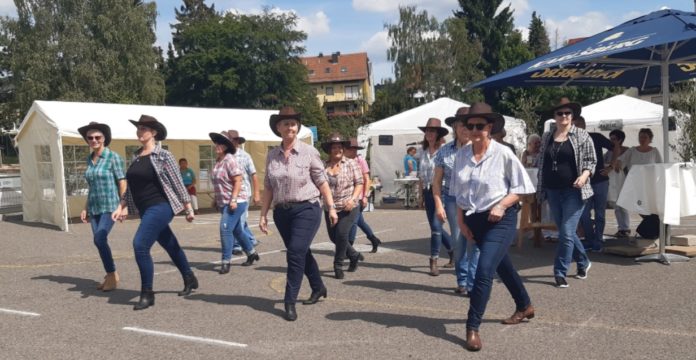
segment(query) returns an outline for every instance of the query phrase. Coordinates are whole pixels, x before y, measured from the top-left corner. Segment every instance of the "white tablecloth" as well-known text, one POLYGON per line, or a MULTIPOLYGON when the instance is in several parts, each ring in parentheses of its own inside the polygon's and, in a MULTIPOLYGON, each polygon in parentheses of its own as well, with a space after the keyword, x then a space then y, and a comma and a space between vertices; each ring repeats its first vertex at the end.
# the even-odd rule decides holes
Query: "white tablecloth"
POLYGON ((525 168, 529 176, 531 181, 535 188, 537 188, 538 182, 538 168, 534 167, 532 168, 525 168))
POLYGON ((690 163, 660 163, 662 164, 634 165, 627 176, 617 202, 618 205, 630 211, 645 215, 658 214, 665 224, 679 225, 681 217, 696 215, 696 166, 690 163))

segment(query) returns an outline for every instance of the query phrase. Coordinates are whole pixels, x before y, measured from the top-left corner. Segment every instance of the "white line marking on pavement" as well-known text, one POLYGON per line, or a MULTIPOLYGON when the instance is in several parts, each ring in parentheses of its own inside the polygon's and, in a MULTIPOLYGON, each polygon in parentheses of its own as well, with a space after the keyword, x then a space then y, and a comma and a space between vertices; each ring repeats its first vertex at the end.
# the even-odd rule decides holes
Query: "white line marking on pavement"
POLYGON ((595 317, 595 315, 593 315, 583 322, 579 324, 578 328, 569 335, 569 337, 575 337, 577 334, 579 332, 588 326, 595 317))
POLYGON ((26 316, 32 316, 37 317, 35 316, 40 316, 40 314, 31 312, 29 312, 14 310, 2 308, 0 308, 0 312, 17 315, 26 316))
POLYGON ((195 342, 204 343, 215 345, 230 346, 234 347, 245 348, 249 345, 239 343, 220 340, 208 338, 199 337, 184 335, 173 333, 143 329, 136 327, 124 327, 123 330, 136 332, 145 334, 150 335, 173 338, 183 340, 195 342))

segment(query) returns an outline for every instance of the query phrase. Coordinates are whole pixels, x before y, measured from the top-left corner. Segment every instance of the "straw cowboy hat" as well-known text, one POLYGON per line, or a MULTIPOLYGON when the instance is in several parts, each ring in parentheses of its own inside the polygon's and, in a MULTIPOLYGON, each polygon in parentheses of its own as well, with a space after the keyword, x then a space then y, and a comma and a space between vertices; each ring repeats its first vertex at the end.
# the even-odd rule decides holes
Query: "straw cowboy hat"
POLYGON ((82 136, 85 141, 87 141, 87 133, 91 130, 96 130, 100 132, 104 135, 104 146, 109 146, 111 139, 111 131, 109 126, 105 124, 94 122, 90 122, 89 124, 79 128, 78 131, 82 136))
POLYGON ((350 143, 348 147, 353 149, 360 150, 364 149, 364 147, 359 145, 357 138, 353 137, 349 139, 350 143))
POLYGON ((459 120, 458 117, 465 115, 469 113, 470 107, 468 106, 463 106, 465 107, 460 107, 456 112, 454 116, 446 118, 445 122, 448 126, 452 127, 455 121, 459 120))
POLYGON ((505 119, 501 114, 493 112, 491 106, 486 103, 482 102, 478 102, 473 104, 469 110, 468 114, 457 116, 457 120, 462 121, 467 124, 468 120, 472 118, 483 118, 489 123, 493 124, 490 134, 500 132, 504 127, 505 123, 505 119))
POLYGON ((236 147, 231 139, 235 138, 230 134, 235 130, 230 130, 228 131, 223 131, 219 133, 212 132, 208 135, 215 144, 222 144, 228 146, 232 154, 236 154, 236 147))
POLYGON ((165 140, 167 136, 167 132, 166 127, 155 118, 155 117, 147 115, 141 115, 138 121, 132 120, 128 120, 137 127, 140 126, 144 126, 157 131, 157 135, 155 136, 155 140, 160 141, 165 140))
POLYGON ((269 125, 274 134, 281 137, 281 135, 276 128, 277 123, 281 120, 288 119, 293 119, 297 120, 299 124, 298 131, 301 127, 301 113, 296 112, 294 108, 289 106, 285 106, 280 109, 278 114, 271 115, 269 121, 269 125))
POLYGON ((558 109, 565 108, 570 108, 573 112, 573 117, 575 118, 581 115, 582 107, 579 103, 571 102, 566 96, 560 99, 559 103, 555 105, 550 109, 548 111, 548 118, 554 118, 555 113, 558 109))
POLYGON ((429 118, 425 126, 423 127, 417 127, 422 131, 424 132, 428 129, 435 129, 438 133, 438 139, 442 138, 443 137, 449 133, 449 129, 442 127, 441 120, 437 118, 429 118))
POLYGON ((333 134, 329 135, 329 140, 322 142, 321 147, 326 153, 330 153, 331 151, 331 147, 332 145, 337 143, 342 144, 343 148, 349 147, 352 143, 350 141, 345 139, 340 133, 331 133, 333 134))
POLYGON ((238 131, 234 130, 228 130, 228 132, 227 132, 231 139, 236 139, 240 145, 246 142, 245 138, 244 137, 240 137, 238 131))

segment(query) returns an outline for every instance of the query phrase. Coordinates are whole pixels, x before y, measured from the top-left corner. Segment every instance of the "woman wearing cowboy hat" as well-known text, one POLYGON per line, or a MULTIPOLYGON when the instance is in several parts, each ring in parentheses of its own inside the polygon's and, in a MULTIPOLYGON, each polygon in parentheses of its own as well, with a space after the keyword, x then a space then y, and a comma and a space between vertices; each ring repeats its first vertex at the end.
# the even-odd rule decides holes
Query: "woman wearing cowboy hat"
POLYGON ((209 133, 210 138, 215 144, 214 150, 216 155, 216 162, 212 170, 211 179, 214 187, 216 204, 221 213, 220 228, 220 233, 222 252, 222 264, 219 274, 229 273, 233 247, 235 240, 239 241, 248 258, 241 266, 249 266, 260 259, 243 227, 242 217, 247 209, 249 194, 242 181, 242 169, 238 166, 234 156, 236 149, 229 132, 224 131, 220 133, 209 133))
POLYGON ((141 292, 139 302, 134 306, 134 310, 142 310, 154 305, 155 299, 153 290, 154 266, 150 251, 155 240, 165 249, 183 277, 184 289, 177 295, 182 296, 190 294, 193 289, 198 289, 198 282, 189 264, 185 254, 169 225, 175 214, 185 210, 187 222, 193 222, 194 213, 187 190, 184 185, 177 163, 171 153, 161 147, 158 142, 166 139, 167 133, 165 126, 152 116, 142 115, 138 121, 128 120, 137 127, 136 135, 142 146, 136 153, 126 173, 128 188, 118 207, 112 214, 112 219, 122 221, 129 207, 138 210, 141 220, 133 241, 135 256, 141 276, 141 292))
POLYGON ((269 124, 272 131, 282 139, 281 144, 269 151, 266 161, 266 172, 259 225, 261 232, 268 233, 267 213, 274 204, 273 219, 287 249, 286 258, 288 263, 285 296, 285 318, 289 321, 297 320, 297 315, 295 306, 304 273, 307 277, 313 292, 305 304, 314 304, 321 297, 327 297, 327 291, 321 279, 317 263, 310 249, 311 243, 320 225, 322 212, 319 201, 321 195, 328 210, 328 218, 331 225, 336 225, 338 218, 334 202, 319 153, 315 148, 300 141, 297 136, 301 126, 301 115, 291 107, 287 106, 280 109, 279 113, 270 117, 269 124))
POLYGON ((93 234, 93 241, 98 250, 106 275, 103 282, 97 286, 97 290, 108 291, 114 290, 118 286, 119 278, 108 242, 108 235, 114 223, 110 215, 118 206, 119 200, 126 190, 126 185, 123 160, 119 155, 108 148, 111 140, 111 133, 109 125, 91 122, 89 124, 79 128, 79 132, 93 151, 87 159, 87 167, 85 175, 89 188, 85 209, 79 214, 83 223, 90 222, 93 234))
POLYGON ((518 204, 520 194, 534 193, 535 189, 524 168, 516 156, 503 145, 491 140, 490 133, 504 125, 504 118, 500 114, 492 112, 491 107, 484 103, 472 104, 469 114, 460 117, 469 131, 471 143, 459 150, 455 160, 452 189, 452 193, 456 195, 458 210, 458 222, 462 233, 467 240, 475 242, 480 251, 479 259, 473 288, 470 294, 470 304, 466 325, 466 348, 471 351, 479 351, 482 346, 479 329, 491 293, 494 275, 497 274, 512 296, 516 305, 516 312, 509 318, 504 320, 503 324, 513 325, 534 317, 534 309, 524 286, 507 253, 516 236, 518 204))
POLYGON ((434 176, 435 164, 434 159, 438 151, 442 144, 441 139, 450 132, 441 125, 441 120, 434 118, 429 118, 425 127, 419 127, 420 130, 424 132, 423 148, 420 154, 418 167, 419 187, 419 193, 422 194, 421 203, 421 208, 424 205, 431 232, 430 276, 439 276, 439 271, 437 262, 439 257, 440 249, 440 244, 444 245, 450 257, 450 262, 447 266, 452 266, 453 262, 453 252, 450 235, 443 228, 443 224, 435 214, 435 204, 432 189, 432 183, 434 176))
POLYGON ((325 217, 330 240, 336 245, 334 264, 335 278, 340 279, 344 278, 343 262, 347 255, 350 260, 349 272, 353 272, 357 269, 358 261, 364 257, 352 247, 349 241, 350 231, 360 211, 359 199, 362 192, 363 178, 359 167, 355 161, 344 156, 344 149, 352 144, 338 133, 332 133, 326 142, 322 143, 322 149, 330 156, 325 164, 328 181, 332 194, 338 217, 338 223, 334 226, 330 225, 330 220, 327 212, 325 217))
POLYGON ((597 161, 593 142, 588 132, 574 125, 573 120, 581 115, 581 104, 571 102, 565 97, 557 104, 549 110, 556 122, 542 137, 540 152, 537 162, 539 169, 537 194, 539 201, 548 200, 550 211, 559 230, 559 239, 554 266, 555 283, 558 288, 565 288, 569 286, 566 280, 567 272, 573 260, 577 261, 577 279, 585 279, 591 263, 576 232, 586 201, 594 195, 589 179, 595 169, 597 161))

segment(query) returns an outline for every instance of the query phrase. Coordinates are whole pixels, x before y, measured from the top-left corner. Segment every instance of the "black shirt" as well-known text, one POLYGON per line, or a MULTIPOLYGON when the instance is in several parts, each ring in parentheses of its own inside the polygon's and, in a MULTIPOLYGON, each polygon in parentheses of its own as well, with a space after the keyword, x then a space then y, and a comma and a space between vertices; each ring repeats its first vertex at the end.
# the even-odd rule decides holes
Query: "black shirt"
POLYGON ((164 202, 168 202, 151 161, 149 154, 138 158, 131 164, 126 173, 127 182, 136 206, 141 214, 150 206, 164 202))
POLYGON ((598 183, 604 181, 608 181, 610 177, 599 174, 600 172, 605 166, 604 162, 603 149, 612 150, 614 146, 612 142, 602 134, 594 132, 590 132, 589 134, 593 141, 597 160, 597 165, 593 172, 591 179, 591 183, 598 183))
POLYGON ((543 182, 544 188, 555 189, 564 189, 572 187, 578 176, 574 151, 569 139, 563 142, 558 142, 552 141, 550 145, 546 147, 544 155, 544 167, 542 170, 543 182), (554 165, 555 158, 555 167, 554 165))

